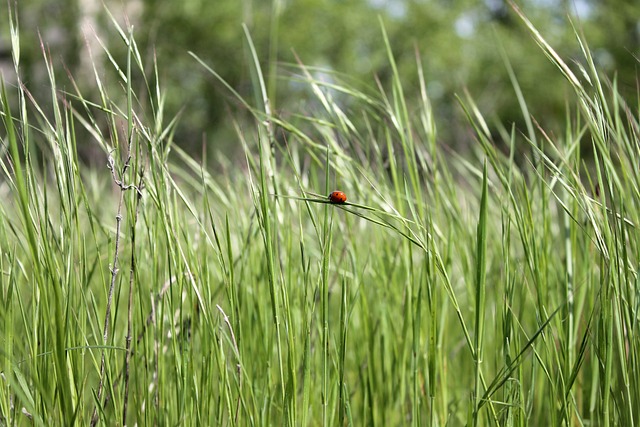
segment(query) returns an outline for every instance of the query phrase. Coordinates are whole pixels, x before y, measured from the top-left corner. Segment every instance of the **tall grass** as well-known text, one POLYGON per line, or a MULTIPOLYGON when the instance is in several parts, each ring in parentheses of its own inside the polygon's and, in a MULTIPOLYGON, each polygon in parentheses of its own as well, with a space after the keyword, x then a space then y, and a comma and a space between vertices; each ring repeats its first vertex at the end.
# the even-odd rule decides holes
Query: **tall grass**
MULTIPOLYGON (((576 31, 584 58, 569 67, 514 5, 526 28, 572 87, 576 109, 568 109, 565 133, 555 136, 530 117, 514 71, 505 59, 527 126, 525 133, 505 126, 493 134, 470 94, 458 98, 477 142, 465 153, 453 153, 439 137, 418 56, 419 89, 402 86, 391 45, 382 31, 393 75, 391 85, 359 88, 317 76, 317 71, 300 63, 286 67, 287 78, 304 85, 308 105, 294 114, 273 112, 270 97, 275 91, 272 63, 266 80, 247 31, 257 101, 247 101, 226 85, 227 94, 255 119, 250 126, 237 120, 238 140, 247 158, 243 165, 220 158, 214 169, 184 153, 173 139, 177 118, 166 122, 158 64, 145 64, 131 31, 115 26, 129 52, 123 65, 107 51, 112 73, 95 72, 98 99, 90 99, 76 86, 64 91, 57 84, 59 74, 45 48, 43 61, 49 74, 51 98, 46 105, 34 99, 23 81, 16 88, 2 83, 2 194, 0 233, 2 297, 0 343, 0 425, 104 424, 117 425, 637 425, 640 415, 638 234, 640 194, 638 102, 621 98, 615 84, 599 74, 583 36, 576 31), (86 132, 104 155, 104 168, 90 169, 78 161, 78 137, 86 132), (325 195, 334 188, 347 192, 347 204, 330 204, 325 195)), ((19 29, 11 16, 15 66, 19 76, 19 29)), ((220 76, 193 55, 214 80, 220 76)))

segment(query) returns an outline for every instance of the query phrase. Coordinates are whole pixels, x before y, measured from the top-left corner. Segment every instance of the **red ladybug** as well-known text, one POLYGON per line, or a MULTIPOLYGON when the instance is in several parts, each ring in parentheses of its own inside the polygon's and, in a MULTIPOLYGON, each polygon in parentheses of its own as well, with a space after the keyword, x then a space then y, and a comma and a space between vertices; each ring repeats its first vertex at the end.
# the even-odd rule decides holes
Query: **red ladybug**
POLYGON ((331 192, 328 198, 331 203, 336 204, 342 204, 346 202, 347 198, 346 194, 344 192, 340 191, 334 191, 332 192, 331 192))

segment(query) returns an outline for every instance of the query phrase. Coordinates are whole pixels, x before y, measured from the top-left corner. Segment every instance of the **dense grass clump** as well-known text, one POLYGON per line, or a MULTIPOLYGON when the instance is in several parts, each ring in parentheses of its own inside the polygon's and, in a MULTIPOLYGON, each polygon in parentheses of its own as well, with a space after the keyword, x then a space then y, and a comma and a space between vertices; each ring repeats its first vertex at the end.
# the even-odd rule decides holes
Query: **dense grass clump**
MULTIPOLYGON (((640 193, 638 100, 628 103, 617 94, 616 85, 599 75, 582 37, 583 65, 569 66, 521 15, 533 38, 571 85, 578 108, 567 112, 565 133, 555 136, 529 116, 514 73, 510 73, 527 127, 524 131, 503 127, 492 133, 470 95, 458 99, 477 141, 466 153, 454 153, 439 139, 421 70, 419 88, 402 87, 390 45, 385 46, 395 78, 392 87, 360 90, 339 82, 316 79, 314 71, 301 65, 291 68, 295 79, 309 90, 309 108, 292 114, 272 112, 256 53, 247 37, 254 64, 256 102, 245 101, 228 86, 228 92, 253 118, 250 124, 238 120, 237 141, 246 155, 246 162, 220 161, 212 168, 184 153, 172 138, 177 119, 166 122, 157 65, 149 78, 132 34, 118 27, 129 53, 123 65, 112 59, 119 85, 107 85, 96 71, 100 99, 87 99, 79 89, 61 91, 50 56, 44 55, 51 85, 51 101, 44 106, 31 98, 27 85, 2 86, 2 195, 0 230, 2 301, 0 312, 0 424, 5 425, 410 425, 638 425, 640 417, 639 254, 640 193), (105 167, 92 170, 78 161, 78 135, 86 134, 102 152, 105 167), (332 204, 325 196, 337 188, 349 196, 345 204, 332 204)), ((203 72, 216 73, 200 60, 203 72)))

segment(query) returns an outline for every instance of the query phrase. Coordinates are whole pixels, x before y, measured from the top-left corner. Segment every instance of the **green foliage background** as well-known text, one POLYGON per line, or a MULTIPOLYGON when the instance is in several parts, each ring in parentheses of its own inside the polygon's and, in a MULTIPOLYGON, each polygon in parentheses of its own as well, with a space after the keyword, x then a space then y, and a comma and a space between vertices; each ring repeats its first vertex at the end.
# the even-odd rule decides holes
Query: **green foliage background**
MULTIPOLYGON (((561 121, 565 115, 567 87, 543 55, 531 55, 534 43, 508 11, 506 2, 498 0, 405 1, 347 0, 298 0, 294 1, 208 0, 167 1, 142 0, 128 3, 125 11, 119 2, 106 2, 107 9, 120 21, 129 20, 135 27, 135 36, 141 51, 157 57, 162 85, 167 89, 167 110, 170 115, 182 110, 176 141, 192 152, 199 152, 204 139, 216 151, 234 152, 228 109, 229 99, 187 53, 192 50, 244 96, 252 93, 242 23, 246 24, 265 68, 272 108, 285 114, 305 107, 306 94, 288 79, 277 80, 275 67, 284 68, 300 59, 305 65, 323 67, 327 72, 349 75, 349 79, 370 82, 373 75, 385 86, 391 75, 385 56, 378 17, 382 18, 397 59, 405 88, 417 87, 416 52, 424 68, 437 119, 449 126, 441 126, 439 136, 447 145, 460 146, 468 143, 469 134, 461 113, 455 105, 454 95, 468 89, 486 115, 503 123, 522 122, 501 52, 503 48, 513 66, 532 114, 547 124, 561 121)), ((620 0, 538 1, 517 2, 561 55, 578 58, 578 47, 568 18, 586 35, 600 69, 611 74, 616 71, 622 91, 634 92, 639 40, 640 2, 620 0), (576 17, 576 8, 583 12, 576 17)), ((23 79, 48 94, 38 39, 39 34, 59 65, 67 67, 83 87, 90 88, 95 85, 92 70, 85 70, 86 43, 100 36, 111 52, 125 54, 105 10, 99 3, 59 0, 34 0, 18 4, 21 40, 23 79), (81 24, 89 13, 95 33, 82 34, 81 24)), ((7 20, 1 20, 1 46, 8 46, 7 20)), ((93 50, 93 60, 106 65, 108 58, 93 50)))

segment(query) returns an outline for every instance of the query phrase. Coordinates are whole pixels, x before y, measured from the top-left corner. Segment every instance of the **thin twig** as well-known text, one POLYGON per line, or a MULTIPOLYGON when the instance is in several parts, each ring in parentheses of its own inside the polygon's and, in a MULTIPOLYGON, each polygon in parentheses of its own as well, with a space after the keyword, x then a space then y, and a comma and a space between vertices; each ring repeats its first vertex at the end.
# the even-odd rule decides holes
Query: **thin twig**
MULTIPOLYGON (((142 325, 142 330, 138 335, 136 340, 130 351, 130 355, 131 357, 135 356, 135 348, 140 345, 140 343, 144 337, 148 328, 152 323, 155 324, 156 310, 156 304, 160 303, 164 295, 170 288, 177 278, 173 277, 166 281, 156 297, 151 296, 151 309, 143 326, 142 325)), ((117 387, 125 372, 124 367, 113 381, 113 388, 117 387)), ((110 395, 106 394, 102 407, 106 407, 110 401, 110 395)), ((154 378, 157 378, 157 368, 154 374, 154 378)))
POLYGON ((134 218, 131 227, 131 252, 128 307, 128 321, 126 341, 125 369, 124 380, 124 397, 122 417, 122 426, 126 425, 127 404, 128 402, 130 363, 132 353, 131 349, 132 333, 132 321, 133 291, 136 267, 135 252, 135 248, 136 226, 138 218, 140 203, 142 196, 140 189, 142 188, 143 180, 143 170, 140 174, 139 184, 137 188, 137 194, 134 218))
MULTIPOLYGON (((107 167, 111 170, 114 180, 120 189, 120 197, 117 210, 116 219, 116 224, 115 245, 113 263, 110 269, 111 273, 111 280, 108 295, 104 325, 103 332, 103 346, 107 345, 109 329, 109 323, 113 296, 118 270, 117 266, 120 246, 120 231, 122 219, 122 208, 124 201, 124 193, 132 186, 126 186, 122 184, 122 178, 130 166, 131 158, 131 148, 133 133, 129 136, 127 157, 122 168, 120 179, 116 176, 113 157, 109 153, 108 163, 107 167)), ((106 356, 105 347, 101 352, 101 359, 100 378, 97 395, 97 401, 92 416, 90 425, 93 427, 97 424, 99 418, 98 413, 98 406, 101 400, 104 387, 105 376, 106 356)), ((139 195, 140 190, 136 188, 139 195)))

